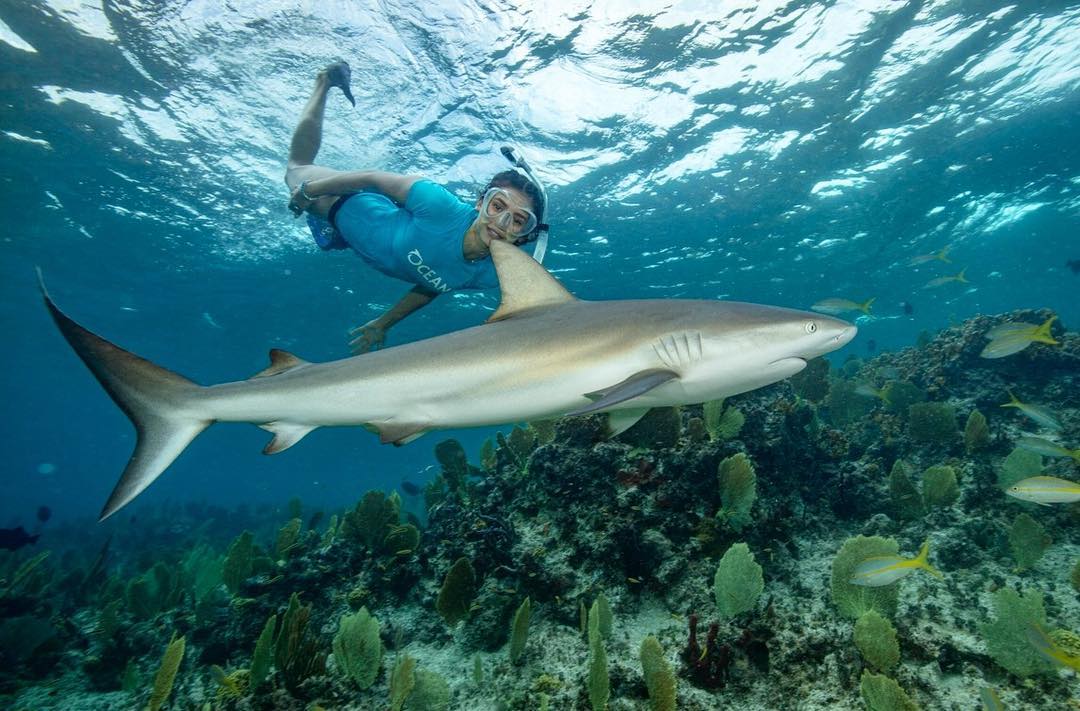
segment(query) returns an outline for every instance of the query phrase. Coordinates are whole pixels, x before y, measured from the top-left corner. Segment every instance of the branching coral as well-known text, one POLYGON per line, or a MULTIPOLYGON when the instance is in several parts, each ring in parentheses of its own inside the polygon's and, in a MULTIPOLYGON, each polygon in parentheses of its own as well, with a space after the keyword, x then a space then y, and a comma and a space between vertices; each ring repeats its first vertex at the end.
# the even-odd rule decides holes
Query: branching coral
POLYGON ((400 501, 392 497, 387 497, 383 492, 373 490, 366 493, 353 510, 344 515, 339 532, 344 539, 360 543, 373 553, 379 553, 382 549, 382 545, 392 527, 398 525, 400 518, 400 501))
POLYGON ((697 614, 691 614, 688 619, 689 637, 687 645, 683 652, 682 658, 686 673, 697 686, 713 689, 722 687, 727 681, 732 660, 731 648, 720 644, 717 639, 720 626, 716 623, 710 625, 703 645, 699 644, 697 632, 698 618, 697 614))
POLYGON ((325 669, 326 655, 321 651, 318 639, 308 630, 312 609, 310 605, 300 606, 298 593, 292 593, 288 606, 281 620, 281 624, 275 643, 274 663, 281 674, 287 689, 295 695, 303 681, 314 675, 322 674, 325 669))

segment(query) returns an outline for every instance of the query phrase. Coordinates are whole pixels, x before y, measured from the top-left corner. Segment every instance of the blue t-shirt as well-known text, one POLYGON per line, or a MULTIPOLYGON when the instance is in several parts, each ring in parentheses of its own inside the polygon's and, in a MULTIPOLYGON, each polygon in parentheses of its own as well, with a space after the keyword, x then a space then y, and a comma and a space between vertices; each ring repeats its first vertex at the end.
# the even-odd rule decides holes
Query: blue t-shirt
MULTIPOLYGON (((461 289, 488 289, 498 285, 493 261, 488 257, 471 262, 463 256, 463 237, 478 214, 473 207, 463 202, 441 186, 429 180, 420 180, 411 187, 403 207, 379 192, 364 191, 345 198, 333 214, 334 225, 347 244, 369 264, 386 275, 416 284, 440 293, 461 289)), ((345 248, 332 243, 323 248, 345 248)))

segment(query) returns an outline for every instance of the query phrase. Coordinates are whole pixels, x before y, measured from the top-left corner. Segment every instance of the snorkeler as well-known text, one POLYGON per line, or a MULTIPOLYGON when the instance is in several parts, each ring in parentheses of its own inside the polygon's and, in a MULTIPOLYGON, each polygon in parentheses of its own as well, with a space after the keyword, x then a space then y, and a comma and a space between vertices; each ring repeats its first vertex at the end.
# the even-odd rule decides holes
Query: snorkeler
POLYGON ((314 89, 292 137, 285 179, 291 193, 289 208, 297 218, 305 213, 314 239, 322 250, 352 249, 371 266, 386 275, 415 284, 405 296, 380 316, 351 330, 349 343, 354 353, 362 353, 383 346, 388 328, 432 301, 438 294, 461 289, 490 289, 498 284, 488 247, 493 239, 505 240, 519 246, 536 241, 532 256, 541 262, 545 253, 548 226, 542 222, 546 203, 546 193, 526 163, 511 147, 502 147, 502 153, 515 167, 494 175, 473 205, 462 201, 440 185, 424 178, 374 170, 340 171, 313 164, 321 144, 323 119, 329 88, 337 86, 353 101, 349 86, 351 74, 348 63, 338 61, 319 72, 314 89))

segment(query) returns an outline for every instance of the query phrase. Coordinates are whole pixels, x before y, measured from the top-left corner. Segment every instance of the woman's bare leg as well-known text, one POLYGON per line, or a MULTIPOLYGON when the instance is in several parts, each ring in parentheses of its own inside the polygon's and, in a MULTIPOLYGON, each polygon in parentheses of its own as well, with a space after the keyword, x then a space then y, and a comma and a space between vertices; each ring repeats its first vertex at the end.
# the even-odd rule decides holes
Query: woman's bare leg
POLYGON ((313 164, 321 145, 323 124, 328 90, 330 86, 327 70, 318 72, 313 92, 305 106, 292 137, 288 159, 288 166, 290 170, 295 167, 313 164))
MULTIPOLYGON (((313 92, 304 108, 291 140, 285 181, 291 193, 303 182, 328 177, 341 172, 324 166, 314 165, 314 161, 321 146, 324 117, 328 92, 332 85, 329 79, 327 70, 323 69, 318 74, 313 92)), ((336 196, 329 196, 316 200, 306 210, 321 217, 325 217, 329 209, 336 200, 336 196)))

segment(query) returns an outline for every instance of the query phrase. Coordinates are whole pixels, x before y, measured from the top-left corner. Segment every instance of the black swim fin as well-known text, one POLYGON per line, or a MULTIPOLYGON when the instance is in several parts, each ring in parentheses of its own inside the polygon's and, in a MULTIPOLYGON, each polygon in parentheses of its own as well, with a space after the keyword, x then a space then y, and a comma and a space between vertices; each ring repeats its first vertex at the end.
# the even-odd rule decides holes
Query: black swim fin
POLYGON ((330 65, 326 69, 328 78, 331 86, 335 86, 341 89, 345 96, 355 108, 356 104, 350 88, 351 80, 351 69, 348 63, 344 61, 340 61, 330 65))

